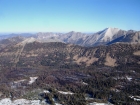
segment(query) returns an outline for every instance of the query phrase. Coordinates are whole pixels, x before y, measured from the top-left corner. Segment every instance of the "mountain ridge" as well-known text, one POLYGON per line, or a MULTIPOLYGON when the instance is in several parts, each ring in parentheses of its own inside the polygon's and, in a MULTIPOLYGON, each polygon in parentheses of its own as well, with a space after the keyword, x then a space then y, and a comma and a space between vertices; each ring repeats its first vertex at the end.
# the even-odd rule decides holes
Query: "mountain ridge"
MULTIPOLYGON (((25 39, 33 37, 36 40, 42 42, 60 42, 74 44, 78 45, 91 47, 93 46, 106 45, 116 43, 122 43, 122 42, 126 43, 130 43, 134 42, 136 43, 140 43, 140 36, 139 31, 130 30, 126 31, 118 28, 116 28, 109 27, 102 30, 92 34, 87 34, 79 32, 72 31, 67 33, 58 33, 48 32, 44 33, 40 32, 35 34, 12 34, 11 38, 12 37, 15 37, 20 35, 21 36, 25 38, 25 39)), ((9 36, 3 36, 1 37, 0 38, 1 39, 0 41, 2 41, 2 39, 7 39, 11 37, 9 36)))

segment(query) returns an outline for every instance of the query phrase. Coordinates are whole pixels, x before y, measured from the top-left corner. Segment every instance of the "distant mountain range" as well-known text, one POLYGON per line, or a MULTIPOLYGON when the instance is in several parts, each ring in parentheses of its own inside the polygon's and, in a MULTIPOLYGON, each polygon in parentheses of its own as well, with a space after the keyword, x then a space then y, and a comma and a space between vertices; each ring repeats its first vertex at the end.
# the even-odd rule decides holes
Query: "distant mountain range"
MULTIPOLYGON (((26 33, 22 34, 13 34, 0 36, 0 40, 7 39, 13 37, 17 39, 16 36, 20 36, 23 37, 22 40, 25 39, 30 38, 34 38, 34 41, 45 42, 60 42, 74 44, 82 46, 87 46, 89 47, 101 45, 107 45, 120 42, 127 43, 140 43, 140 31, 129 30, 127 31, 116 28, 107 28, 105 29, 100 31, 92 34, 87 34, 79 32, 75 32, 73 31, 66 33, 51 33, 53 32, 41 33, 42 32, 35 34, 26 33)), ((0 43, 2 43, 1 41, 0 43)))

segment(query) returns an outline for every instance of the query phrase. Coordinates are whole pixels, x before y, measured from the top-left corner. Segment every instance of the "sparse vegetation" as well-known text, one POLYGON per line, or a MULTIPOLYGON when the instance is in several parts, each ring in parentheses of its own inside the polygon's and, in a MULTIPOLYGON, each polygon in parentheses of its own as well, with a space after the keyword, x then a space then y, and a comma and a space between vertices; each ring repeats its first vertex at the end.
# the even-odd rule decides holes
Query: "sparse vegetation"
MULTIPOLYGON (((108 46, 102 46, 91 48, 86 48, 78 46, 69 46, 63 43, 44 43, 34 42, 25 45, 23 50, 19 56, 19 62, 15 63, 15 55, 19 47, 20 50, 22 48, 18 46, 10 47, 11 50, 1 50, 0 55, 0 68, 1 66, 0 75, 1 79, 0 80, 0 86, 1 98, 8 97, 15 99, 19 97, 27 99, 36 99, 45 100, 49 103, 53 105, 54 104, 54 100, 65 105, 85 105, 90 102, 106 102, 108 101, 117 105, 138 105, 138 101, 134 101, 130 96, 140 96, 140 83, 139 79, 140 75, 140 66, 138 63, 140 60, 140 56, 132 53, 139 51, 140 47, 139 45, 123 44, 115 44, 108 46), (73 58, 76 54, 79 58, 83 57, 90 59, 93 57, 99 58, 90 65, 86 66, 86 60, 83 60, 83 62, 76 63, 75 59, 73 58), (105 65, 106 59, 107 55, 108 56, 115 61, 116 66, 112 67, 105 65), (30 77, 34 76, 38 76, 37 80, 33 84, 28 84, 30 77), (72 95, 67 95, 61 94, 57 91, 69 91, 75 93, 72 95), (51 93, 43 93, 44 89, 49 91, 51 93), (22 80, 24 79, 25 81, 16 82, 14 81, 22 80), (38 92, 37 89, 43 90, 38 92), (43 94, 40 96, 41 92, 43 94)), ((8 49, 9 47, 4 48, 8 49)))

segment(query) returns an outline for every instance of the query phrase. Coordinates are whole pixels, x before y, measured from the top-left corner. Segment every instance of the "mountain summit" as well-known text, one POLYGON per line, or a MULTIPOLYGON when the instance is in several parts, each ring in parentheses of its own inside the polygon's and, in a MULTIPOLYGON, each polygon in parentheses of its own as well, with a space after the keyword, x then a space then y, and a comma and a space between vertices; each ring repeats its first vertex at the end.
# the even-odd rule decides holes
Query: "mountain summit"
POLYGON ((98 32, 91 35, 87 36, 83 42, 82 41, 82 46, 92 46, 105 45, 109 43, 110 42, 111 42, 117 38, 118 38, 127 34, 125 33, 128 32, 117 28, 106 28, 103 30, 98 32))
POLYGON ((116 35, 120 32, 118 31, 122 31, 120 29, 116 28, 106 28, 103 32, 102 30, 102 34, 101 32, 100 34, 102 38, 101 40, 106 42, 107 41, 111 41, 113 39, 114 35, 116 35))

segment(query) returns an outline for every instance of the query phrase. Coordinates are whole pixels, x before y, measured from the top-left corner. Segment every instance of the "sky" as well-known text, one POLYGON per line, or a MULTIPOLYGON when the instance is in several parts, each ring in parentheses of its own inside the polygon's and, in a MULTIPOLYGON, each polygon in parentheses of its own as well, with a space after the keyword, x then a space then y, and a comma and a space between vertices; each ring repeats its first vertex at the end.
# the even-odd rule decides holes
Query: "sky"
POLYGON ((71 31, 84 32, 94 32, 102 30, 108 27, 121 28, 119 29, 128 30, 140 30, 140 0, 0 0, 0 32, 67 32, 71 31))

